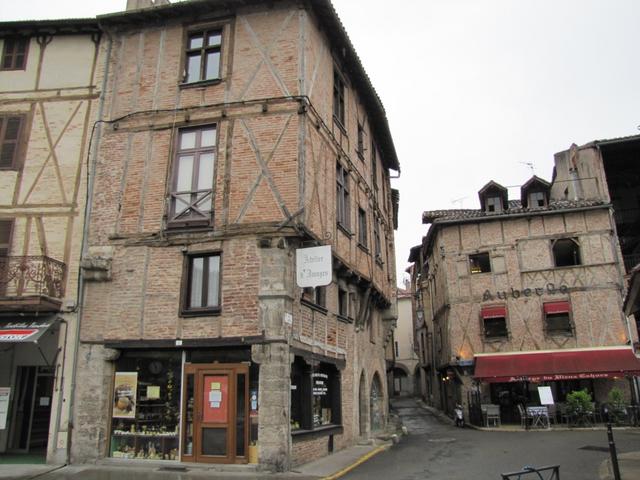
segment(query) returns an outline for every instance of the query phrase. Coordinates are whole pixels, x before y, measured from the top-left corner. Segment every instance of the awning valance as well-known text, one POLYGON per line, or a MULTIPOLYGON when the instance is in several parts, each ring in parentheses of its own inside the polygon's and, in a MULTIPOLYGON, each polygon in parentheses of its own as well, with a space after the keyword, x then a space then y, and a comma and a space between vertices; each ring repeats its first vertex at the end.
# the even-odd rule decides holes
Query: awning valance
POLYGON ((567 313, 571 311, 570 304, 568 301, 559 301, 557 302, 544 303, 544 310, 545 314, 552 314, 567 313))
POLYGON ((24 342, 31 343, 37 343, 44 333, 56 323, 57 317, 53 315, 44 317, 26 317, 23 319, 17 319, 13 318, 7 321, 0 320, 0 343, 20 343, 24 342))
POLYGON ((482 381, 491 383, 525 381, 535 382, 561 380, 609 378, 640 375, 640 361, 630 347, 614 348, 536 352, 501 354, 484 354, 475 356, 475 368, 474 377, 482 381))
POLYGON ((491 307, 486 307, 482 308, 481 313, 482 318, 488 318, 486 319, 495 318, 506 318, 506 306, 493 306, 491 307))

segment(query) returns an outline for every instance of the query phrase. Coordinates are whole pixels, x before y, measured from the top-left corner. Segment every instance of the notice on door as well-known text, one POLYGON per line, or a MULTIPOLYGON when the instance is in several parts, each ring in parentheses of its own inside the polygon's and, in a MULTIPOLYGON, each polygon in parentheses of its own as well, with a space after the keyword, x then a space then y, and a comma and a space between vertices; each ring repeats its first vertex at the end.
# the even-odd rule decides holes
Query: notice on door
POLYGON ((10 397, 11 389, 10 387, 0 387, 0 430, 6 429, 7 418, 8 414, 9 401, 10 397))
POLYGON ((228 375, 221 375, 213 376, 207 375, 204 377, 203 422, 208 423, 227 423, 228 419, 228 375))

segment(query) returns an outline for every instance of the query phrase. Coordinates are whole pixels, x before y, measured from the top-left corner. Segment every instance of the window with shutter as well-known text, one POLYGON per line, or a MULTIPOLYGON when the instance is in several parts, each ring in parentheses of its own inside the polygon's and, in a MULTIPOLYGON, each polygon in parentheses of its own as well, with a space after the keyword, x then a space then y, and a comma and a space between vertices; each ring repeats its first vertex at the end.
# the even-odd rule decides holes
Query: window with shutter
POLYGON ((17 168, 20 163, 21 144, 24 120, 24 115, 0 115, 0 168, 9 169, 17 168))
POLYGON ((22 70, 26 69, 26 63, 29 40, 29 38, 23 37, 16 37, 12 38, 10 37, 4 39, 4 44, 0 66, 0 70, 22 70))

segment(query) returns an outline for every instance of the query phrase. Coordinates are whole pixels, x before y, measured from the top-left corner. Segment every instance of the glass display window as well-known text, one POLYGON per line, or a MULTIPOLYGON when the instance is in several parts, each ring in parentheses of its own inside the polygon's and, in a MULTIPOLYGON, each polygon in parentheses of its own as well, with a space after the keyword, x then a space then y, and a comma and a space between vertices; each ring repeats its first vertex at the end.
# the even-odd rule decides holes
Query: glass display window
POLYGON ((127 351, 117 360, 113 391, 110 456, 116 458, 160 460, 178 460, 180 413, 181 371, 182 360, 181 352, 137 351, 127 351))

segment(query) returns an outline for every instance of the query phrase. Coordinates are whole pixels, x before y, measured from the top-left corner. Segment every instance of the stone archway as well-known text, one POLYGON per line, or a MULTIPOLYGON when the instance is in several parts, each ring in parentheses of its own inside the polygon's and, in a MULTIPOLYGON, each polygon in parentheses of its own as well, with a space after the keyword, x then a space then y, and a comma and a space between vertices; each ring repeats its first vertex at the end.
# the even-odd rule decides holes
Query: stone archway
POLYGON ((384 428, 384 404, 382 384, 378 373, 376 372, 373 377, 370 392, 370 400, 369 404, 370 408, 370 427, 372 432, 380 430, 384 428))
POLYGON ((361 437, 367 437, 367 407, 366 384, 366 379, 364 370, 360 374, 359 389, 359 397, 358 401, 359 409, 359 432, 361 437))

